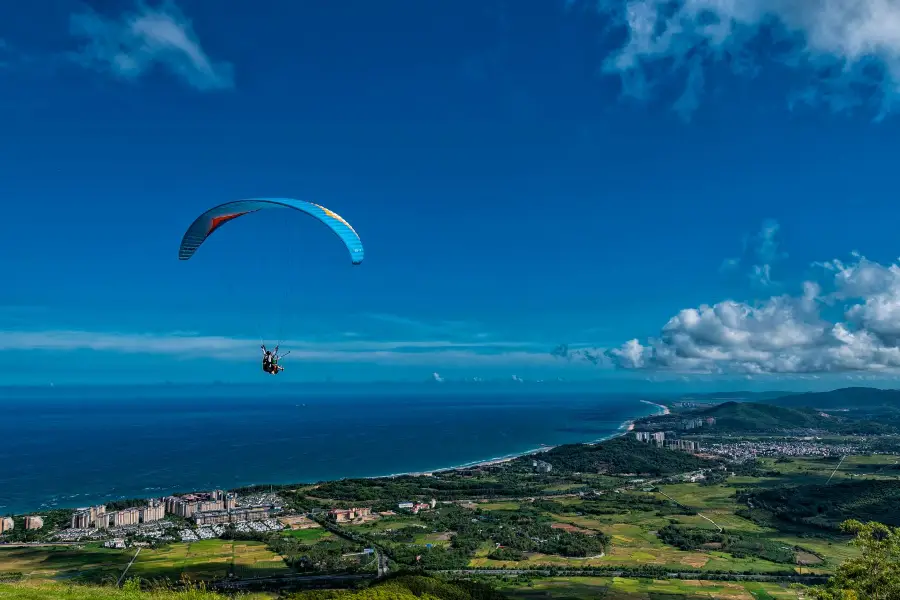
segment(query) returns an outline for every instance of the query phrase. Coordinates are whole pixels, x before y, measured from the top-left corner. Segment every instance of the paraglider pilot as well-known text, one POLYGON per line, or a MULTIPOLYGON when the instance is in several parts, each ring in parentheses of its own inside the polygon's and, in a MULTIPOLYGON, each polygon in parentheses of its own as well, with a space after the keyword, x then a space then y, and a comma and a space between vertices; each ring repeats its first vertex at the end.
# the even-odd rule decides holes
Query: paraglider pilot
POLYGON ((262 367, 264 372, 275 375, 284 370, 284 368, 278 365, 279 356, 277 355, 278 347, 273 351, 268 350, 263 343, 261 347, 263 351, 263 358, 262 367))

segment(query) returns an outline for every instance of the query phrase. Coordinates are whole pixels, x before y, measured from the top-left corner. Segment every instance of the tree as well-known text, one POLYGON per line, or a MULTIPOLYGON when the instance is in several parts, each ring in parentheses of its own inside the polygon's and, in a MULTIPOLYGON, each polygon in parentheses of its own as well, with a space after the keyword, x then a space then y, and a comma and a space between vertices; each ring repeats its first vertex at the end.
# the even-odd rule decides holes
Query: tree
POLYGON ((900 528, 895 528, 876 522, 863 523, 856 520, 849 520, 842 523, 841 528, 844 532, 855 534, 855 539, 850 543, 861 549, 861 555, 846 561, 839 566, 835 573, 824 586, 809 589, 811 596, 819 600, 891 600, 900 598, 900 528))

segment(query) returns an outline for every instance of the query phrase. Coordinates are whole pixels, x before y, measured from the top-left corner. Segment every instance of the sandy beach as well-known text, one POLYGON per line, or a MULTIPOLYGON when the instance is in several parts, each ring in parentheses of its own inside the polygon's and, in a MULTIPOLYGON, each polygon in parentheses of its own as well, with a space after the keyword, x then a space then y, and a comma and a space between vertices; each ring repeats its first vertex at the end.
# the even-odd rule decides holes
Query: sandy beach
POLYGON ((663 405, 648 401, 642 399, 641 402, 655 406, 661 409, 661 415, 667 415, 672 413, 669 408, 663 405))
MULTIPOLYGON (((367 477, 367 479, 375 479, 411 476, 430 476, 436 473, 449 472, 496 465, 507 463, 522 457, 531 456, 551 450, 557 446, 543 445, 539 448, 524 452, 502 457, 460 465, 432 470, 431 471, 398 473, 384 476, 377 476, 367 477)), ((635 420, 626 420, 620 427, 618 432, 603 438, 584 443, 592 445, 620 436, 632 431, 635 426, 635 420)), ((661 415, 670 414, 670 410, 665 406, 645 400, 639 401, 658 407, 661 415)))

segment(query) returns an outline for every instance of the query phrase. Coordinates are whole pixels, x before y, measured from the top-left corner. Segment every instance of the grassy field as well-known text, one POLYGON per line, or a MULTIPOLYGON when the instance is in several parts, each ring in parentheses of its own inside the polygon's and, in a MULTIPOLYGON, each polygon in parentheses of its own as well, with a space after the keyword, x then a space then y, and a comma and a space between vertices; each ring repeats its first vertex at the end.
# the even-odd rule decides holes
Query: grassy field
POLYGON ((425 527, 422 521, 417 518, 413 517, 395 516, 397 517, 387 517, 379 519, 376 521, 358 525, 352 524, 341 525, 355 531, 371 533, 379 533, 388 530, 394 530, 401 529, 405 527, 425 527))
POLYGON ((500 590, 514 600, 592 600, 597 599, 620 600, 693 600, 697 599, 758 600, 777 600, 798 599, 796 591, 775 584, 751 582, 743 583, 682 580, 664 580, 621 578, 592 578, 560 577, 533 581, 528 585, 508 584, 500 590))
POLYGON ((820 458, 793 458, 788 462, 777 462, 772 458, 760 459, 766 468, 774 469, 780 472, 779 483, 802 484, 821 484, 827 482, 834 472, 831 482, 844 480, 864 478, 892 480, 900 477, 900 470, 890 468, 900 463, 900 456, 894 455, 852 455, 846 457, 838 468, 839 460, 820 458))
POLYGON ((283 535, 295 538, 305 543, 309 543, 310 544, 333 538, 335 536, 330 532, 322 528, 312 528, 292 530, 284 530, 283 535))
MULTIPOLYGON (((563 566, 606 566, 619 565, 627 567, 652 564, 674 569, 681 567, 700 568, 704 570, 755 571, 763 572, 780 571, 791 566, 752 557, 739 558, 720 551, 683 551, 668 545, 658 539, 656 532, 671 523, 697 528, 715 529, 717 525, 728 531, 765 537, 788 546, 804 549, 797 556, 805 563, 796 567, 806 572, 829 572, 844 560, 855 555, 857 551, 841 537, 804 537, 761 526, 738 515, 737 511, 746 507, 737 503, 735 496, 738 489, 763 482, 760 478, 742 477, 732 479, 724 484, 705 486, 693 483, 666 485, 659 488, 665 495, 655 492, 648 494, 659 500, 673 499, 681 504, 698 510, 701 515, 657 515, 655 511, 627 510, 615 514, 597 515, 578 515, 581 500, 574 498, 561 499, 559 503, 566 507, 564 514, 549 514, 554 521, 583 529, 603 532, 611 536, 611 545, 603 557, 579 559, 533 554, 525 562, 495 561, 487 558, 487 552, 479 552, 470 564, 488 567, 512 567, 539 564, 563 566)), ((785 480, 806 476, 803 467, 823 471, 825 462, 812 459, 798 461, 786 475, 785 480)), ((876 468, 893 461, 857 457, 876 468)), ((495 510, 509 509, 506 502, 490 505, 495 510)), ((835 461, 830 467, 829 475, 836 465, 835 461)))
POLYGON ((163 590, 139 592, 128 584, 124 588, 74 585, 65 585, 57 583, 32 581, 10 585, 0 584, 0 600, 272 600, 271 594, 242 594, 232 597, 220 595, 202 590, 174 591, 163 590))
POLYGON ((493 510, 516 510, 520 508, 520 503, 516 502, 485 502, 477 504, 477 507, 482 510, 492 511, 493 510))
MULTIPOLYGON (((249 577, 286 572, 287 568, 282 559, 258 542, 234 542, 219 540, 204 540, 199 542, 174 544, 158 549, 143 549, 129 571, 129 576, 157 579, 166 578, 177 580, 183 573, 192 580, 225 577, 232 568, 238 576, 249 577)), ((115 550, 89 547, 79 550, 66 548, 40 547, 0 549, 0 572, 21 572, 29 579, 53 579, 98 582, 118 578, 134 555, 134 550, 115 550)))
POLYGON ((261 542, 213 540, 203 540, 187 544, 174 544, 157 550, 141 551, 128 574, 149 579, 167 578, 177 580, 183 575, 194 580, 205 580, 225 577, 233 569, 238 577, 250 577, 272 575, 289 572, 281 557, 269 551, 261 542))
POLYGON ((0 548, 0 572, 20 572, 30 579, 81 579, 99 581, 106 576, 118 577, 131 559, 133 552, 88 546, 81 549, 74 549, 66 547, 0 548))

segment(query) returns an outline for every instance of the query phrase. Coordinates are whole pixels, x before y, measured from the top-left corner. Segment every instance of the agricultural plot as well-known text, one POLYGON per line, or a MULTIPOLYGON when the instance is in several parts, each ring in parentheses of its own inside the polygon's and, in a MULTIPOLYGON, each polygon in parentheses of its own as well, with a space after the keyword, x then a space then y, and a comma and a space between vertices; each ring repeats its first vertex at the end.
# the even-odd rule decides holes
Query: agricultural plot
POLYGON ((99 582, 109 577, 118 577, 133 556, 133 552, 129 552, 89 546, 78 550, 68 547, 56 547, 42 546, 29 548, 0 548, 0 573, 9 572, 22 572, 27 579, 51 579, 99 582))
POLYGON ((179 579, 183 575, 193 580, 208 580, 226 577, 232 570, 240 577, 251 577, 287 573, 288 569, 279 555, 270 552, 263 543, 244 541, 204 540, 187 544, 173 544, 165 548, 142 551, 133 565, 129 574, 149 579, 179 579))
POLYGON ((531 582, 525 585, 513 584, 503 587, 502 591, 513 600, 695 600, 705 599, 746 600, 797 600, 798 592, 776 584, 751 582, 745 583, 686 580, 663 580, 624 578, 574 577, 557 577, 531 582))

